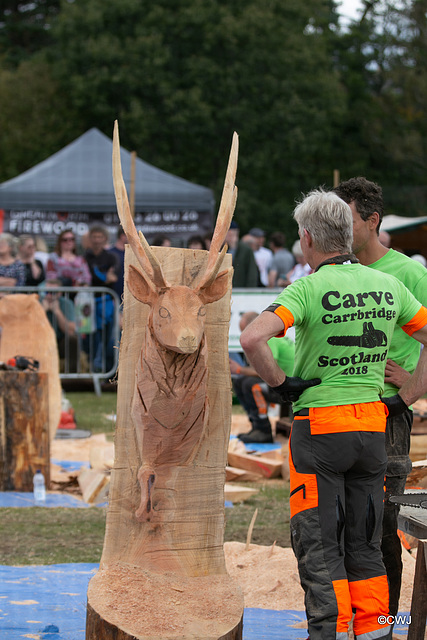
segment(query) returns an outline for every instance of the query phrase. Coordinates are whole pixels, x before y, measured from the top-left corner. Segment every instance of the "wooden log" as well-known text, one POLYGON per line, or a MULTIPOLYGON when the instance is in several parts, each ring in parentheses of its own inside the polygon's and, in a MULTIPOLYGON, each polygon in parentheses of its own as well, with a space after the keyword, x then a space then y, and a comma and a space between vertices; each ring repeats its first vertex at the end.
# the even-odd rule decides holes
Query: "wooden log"
POLYGON ((224 489, 225 500, 235 503, 241 502, 257 494, 259 490, 252 488, 246 487, 240 486, 242 485, 228 484, 226 482, 224 489))
POLYGON ((89 453, 89 462, 92 469, 103 470, 111 470, 114 464, 114 444, 107 441, 105 435, 106 434, 97 434, 91 438, 93 443, 91 446, 89 453))
MULTIPOLYGON (((136 640, 136 636, 131 636, 125 631, 114 625, 108 623, 100 617, 98 613, 88 603, 87 608, 86 638, 97 638, 97 640, 136 640)), ((221 636, 214 635, 219 640, 239 640, 242 638, 243 626, 243 619, 241 619, 238 625, 232 630, 221 636)), ((195 640, 208 640, 200 636, 193 635, 195 640)), ((157 620, 158 625, 162 625, 163 619, 157 620)), ((152 612, 148 612, 147 617, 150 618, 152 612)), ((190 619, 192 619, 192 611, 189 612, 190 619)), ((157 627, 154 633, 158 633, 159 627, 157 627)), ((149 640, 159 636, 150 636, 149 640)), ((176 636, 177 639, 185 636, 176 636)), ((178 615, 182 616, 180 610, 178 615)), ((142 636, 137 637, 142 639, 142 636)), ((184 637, 191 637, 187 635, 184 637)))
POLYGON ((54 438, 60 420, 61 408, 61 384, 59 374, 59 360, 56 335, 36 294, 14 294, 5 296, 0 299, 0 324, 1 330, 0 353, 0 361, 5 362, 17 355, 34 358, 40 363, 39 373, 48 373, 49 403, 49 424, 50 440, 54 438))
POLYGON ((284 459, 280 452, 266 452, 260 455, 244 454, 228 451, 228 462, 231 466, 236 467, 260 474, 266 478, 271 478, 280 477, 284 460, 284 459))
POLYGON ((411 440, 409 456, 412 462, 425 459, 427 456, 427 435, 411 435, 411 440))
MULTIPOLYGON (((137 302, 125 287, 122 339, 120 349, 116 432, 115 437, 115 462, 112 470, 104 547, 99 571, 89 583, 86 640, 174 640, 240 640, 242 632, 243 597, 239 587, 229 576, 226 570, 223 546, 224 517, 224 479, 231 420, 231 383, 228 364, 228 326, 230 314, 230 289, 223 299, 206 305, 205 329, 207 368, 206 394, 208 412, 205 426, 190 449, 190 460, 155 467, 155 482, 149 489, 150 506, 140 517, 141 498, 140 471, 144 462, 132 404, 135 384, 135 371, 139 360, 149 316, 149 308, 137 302)), ((192 281, 203 268, 207 259, 206 252, 152 247, 169 282, 192 281)), ((159 419, 167 423, 175 416, 173 411, 160 412, 159 419)), ((126 269, 137 264, 133 254, 126 250, 126 269)), ((227 255, 222 268, 231 265, 227 255)), ((145 450, 150 454, 149 443, 146 439, 145 450)))
POLYGON ((110 480, 109 476, 107 474, 97 470, 91 469, 85 469, 80 472, 77 478, 79 486, 81 490, 84 501, 90 504, 96 504, 104 500, 108 492, 108 487, 110 480))
POLYGON ((0 371, 0 427, 1 431, 0 442, 0 490, 33 491, 33 477, 38 468, 43 473, 47 488, 50 482, 50 469, 48 375, 44 373, 11 371, 0 371))
POLYGON ((226 477, 225 479, 226 483, 236 481, 234 480, 245 481, 256 481, 262 479, 263 477, 261 474, 250 472, 246 470, 235 467, 227 466, 226 469, 226 477))

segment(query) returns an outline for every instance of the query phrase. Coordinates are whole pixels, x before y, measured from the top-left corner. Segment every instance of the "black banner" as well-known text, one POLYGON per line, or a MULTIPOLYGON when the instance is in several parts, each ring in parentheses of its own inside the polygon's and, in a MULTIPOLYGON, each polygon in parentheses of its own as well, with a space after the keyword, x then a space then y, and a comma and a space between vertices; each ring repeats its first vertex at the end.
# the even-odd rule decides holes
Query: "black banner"
MULTIPOLYGON (((94 224, 101 224, 107 228, 110 234, 110 240, 114 242, 119 226, 117 213, 54 212, 25 210, 21 211, 0 211, 0 231, 10 233, 16 236, 23 234, 29 234, 35 236, 42 236, 48 244, 54 244, 57 237, 63 230, 70 229, 79 238, 85 235, 94 224)), ((137 230, 142 232, 150 244, 157 235, 165 235, 170 238, 174 246, 186 246, 188 238, 194 235, 204 235, 213 229, 212 213, 204 211, 193 211, 170 210, 168 211, 153 211, 135 213, 135 223, 137 230)))

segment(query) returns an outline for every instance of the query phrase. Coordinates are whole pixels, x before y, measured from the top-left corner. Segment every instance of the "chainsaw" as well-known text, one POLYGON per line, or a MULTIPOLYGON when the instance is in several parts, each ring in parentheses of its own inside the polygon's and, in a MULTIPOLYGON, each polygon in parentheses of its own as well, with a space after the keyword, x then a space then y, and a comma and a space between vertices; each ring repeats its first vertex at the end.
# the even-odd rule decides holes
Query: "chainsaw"
POLYGON ((407 492, 402 495, 394 496, 390 496, 389 501, 395 504, 403 506, 415 507, 420 508, 427 509, 427 493, 423 491, 417 491, 415 492, 407 492))
POLYGON ((5 363, 0 361, 0 370, 13 371, 32 371, 34 372, 39 370, 40 362, 34 359, 34 358, 22 356, 16 356, 10 359, 5 363))

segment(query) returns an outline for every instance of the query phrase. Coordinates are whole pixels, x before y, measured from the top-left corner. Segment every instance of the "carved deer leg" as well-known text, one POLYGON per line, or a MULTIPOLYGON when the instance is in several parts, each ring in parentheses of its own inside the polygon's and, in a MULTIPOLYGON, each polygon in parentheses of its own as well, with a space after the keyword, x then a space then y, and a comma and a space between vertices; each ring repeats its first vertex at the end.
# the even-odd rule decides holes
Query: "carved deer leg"
POLYGON ((138 479, 141 490, 141 499, 139 507, 135 513, 136 519, 140 522, 147 522, 151 520, 152 512, 152 497, 154 485, 156 478, 156 476, 153 469, 147 468, 146 466, 142 466, 138 472, 138 479))

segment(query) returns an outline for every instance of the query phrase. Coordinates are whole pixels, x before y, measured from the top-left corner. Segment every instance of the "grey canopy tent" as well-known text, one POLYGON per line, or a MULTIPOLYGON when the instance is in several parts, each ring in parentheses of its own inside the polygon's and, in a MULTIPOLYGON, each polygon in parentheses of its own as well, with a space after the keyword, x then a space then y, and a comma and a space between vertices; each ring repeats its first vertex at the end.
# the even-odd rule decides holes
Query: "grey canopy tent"
MULTIPOLYGON (((112 179, 112 141, 96 128, 92 128, 73 142, 47 159, 18 176, 5 182, 0 185, 0 209, 35 209, 46 210, 111 212, 116 211, 112 179)), ((151 209, 193 209, 213 212, 214 199, 212 190, 192 183, 161 170, 137 158, 135 169, 135 211, 151 209)), ((131 153, 121 147, 121 160, 124 179, 128 190, 130 186, 131 160, 131 153)))
MULTIPOLYGON (((0 184, 0 210, 4 211, 3 230, 13 233, 31 233, 48 237, 56 236, 66 225, 82 235, 92 221, 103 222, 111 228, 118 225, 112 177, 112 140, 97 129, 93 128, 50 157, 18 176, 0 184)), ((135 220, 137 227, 150 235, 161 233, 186 239, 189 235, 206 231, 211 227, 215 203, 212 190, 168 173, 136 158, 135 163, 135 220)), ((124 180, 129 194, 131 178, 131 153, 121 147, 121 160, 124 180)))

